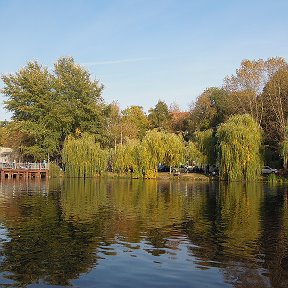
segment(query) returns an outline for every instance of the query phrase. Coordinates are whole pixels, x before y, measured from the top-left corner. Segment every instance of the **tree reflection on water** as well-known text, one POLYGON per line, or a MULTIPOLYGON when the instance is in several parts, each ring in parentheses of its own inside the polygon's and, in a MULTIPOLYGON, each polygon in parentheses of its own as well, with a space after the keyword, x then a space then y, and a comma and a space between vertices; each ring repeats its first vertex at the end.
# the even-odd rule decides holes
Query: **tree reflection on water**
POLYGON ((53 285, 70 285, 76 279, 101 265, 101 259, 108 257, 115 257, 124 251, 135 257, 141 252, 158 258, 158 262, 168 261, 163 255, 169 255, 169 261, 178 258, 190 269, 206 270, 215 267, 221 271, 225 282, 237 287, 288 287, 288 256, 287 247, 288 218, 287 187, 268 187, 260 183, 248 184, 200 183, 180 181, 151 181, 115 179, 105 180, 89 180, 69 179, 61 182, 34 182, 26 183, 13 181, 1 183, 0 204, 0 219, 7 232, 7 239, 2 241, 0 248, 2 279, 12 279, 14 284, 25 285, 32 283, 47 283, 53 285), (183 257, 183 244, 188 250, 183 257), (188 260, 193 262, 195 266, 188 267, 188 260))

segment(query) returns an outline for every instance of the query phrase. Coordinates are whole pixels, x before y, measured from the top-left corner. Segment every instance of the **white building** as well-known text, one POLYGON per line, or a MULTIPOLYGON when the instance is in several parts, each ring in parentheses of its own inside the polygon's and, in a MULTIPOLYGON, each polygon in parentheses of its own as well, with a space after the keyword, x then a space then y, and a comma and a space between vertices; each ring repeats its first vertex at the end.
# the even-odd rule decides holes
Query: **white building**
POLYGON ((12 163, 13 161, 14 152, 12 148, 0 147, 0 163, 4 163, 8 162, 12 163))

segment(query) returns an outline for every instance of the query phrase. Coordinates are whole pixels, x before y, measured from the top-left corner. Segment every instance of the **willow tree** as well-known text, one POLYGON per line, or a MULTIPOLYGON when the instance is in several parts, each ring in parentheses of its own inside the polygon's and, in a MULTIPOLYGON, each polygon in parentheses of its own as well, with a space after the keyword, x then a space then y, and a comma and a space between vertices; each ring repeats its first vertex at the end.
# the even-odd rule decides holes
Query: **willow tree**
POLYGON ((65 175, 68 177, 93 177, 100 174, 104 171, 107 165, 108 154, 106 150, 102 150, 99 143, 97 141, 95 135, 86 133, 84 133, 80 136, 76 137, 70 135, 65 139, 64 143, 64 147, 62 152, 63 162, 65 166, 65 175))
POLYGON ((163 139, 165 143, 165 147, 164 162, 166 165, 170 166, 170 174, 171 172, 171 167, 174 166, 178 166, 180 162, 182 162, 184 154, 184 144, 183 137, 177 135, 173 133, 165 133, 163 139))
POLYGON ((165 142, 164 140, 165 134, 164 132, 160 132, 154 129, 155 130, 148 131, 142 141, 143 149, 145 149, 145 157, 147 165, 145 168, 146 172, 146 177, 149 178, 156 178, 158 169, 158 165, 159 163, 163 163, 165 154, 165 142))
POLYGON ((145 148, 139 140, 135 139, 126 139, 125 144, 120 144, 116 145, 116 149, 112 153, 112 163, 113 171, 119 174, 131 172, 132 178, 139 178, 143 177, 143 173, 147 164, 147 156, 145 153, 145 148))
POLYGON ((140 178, 144 177, 145 169, 147 165, 147 153, 146 149, 139 140, 133 139, 129 139, 126 144, 126 155, 128 155, 127 159, 128 161, 127 163, 132 174, 132 178, 140 178))
POLYGON ((219 148, 219 167, 220 177, 228 181, 255 180, 260 175, 262 163, 261 152, 262 130, 255 120, 250 116, 246 114, 241 115, 236 115, 231 117, 224 123, 220 125, 217 131, 217 135, 219 148))
POLYGON ((196 131, 194 134, 195 142, 197 147, 204 157, 202 157, 202 161, 201 164, 215 164, 216 160, 216 153, 215 149, 216 145, 216 141, 215 134, 212 129, 206 129, 208 130, 200 131, 196 131))
POLYGON ((186 147, 185 148, 185 161, 189 163, 193 162, 194 163, 200 164, 202 163, 206 163, 206 161, 207 157, 201 152, 197 146, 193 141, 189 141, 186 147))
POLYGON ((126 154, 126 145, 124 145, 119 144, 115 146, 117 147, 116 148, 112 153, 112 162, 113 172, 115 172, 119 174, 124 173, 127 169, 128 168, 126 164, 126 162, 127 162, 125 158, 126 154))

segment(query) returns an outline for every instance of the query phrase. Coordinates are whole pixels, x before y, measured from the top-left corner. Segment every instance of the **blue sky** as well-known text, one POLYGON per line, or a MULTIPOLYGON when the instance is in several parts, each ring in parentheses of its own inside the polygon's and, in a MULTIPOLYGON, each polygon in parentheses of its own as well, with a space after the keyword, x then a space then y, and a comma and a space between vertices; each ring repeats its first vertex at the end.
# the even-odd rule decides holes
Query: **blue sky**
MULTIPOLYGON (((73 56, 76 62, 81 64, 89 70, 94 77, 105 85, 103 95, 105 102, 118 101, 122 109, 132 105, 142 105, 145 111, 154 106, 160 98, 169 105, 175 101, 183 110, 188 110, 189 106, 204 89, 213 86, 221 86, 225 76, 233 74, 243 59, 266 59, 277 55, 288 59, 288 1, 274 0, 269 1, 197 0, 60 0, 54 1, 24 0, 0 0, 0 74, 13 73, 22 67, 30 60, 36 60, 48 67, 53 67, 53 63, 61 56, 73 56)), ((2 101, 6 98, 1 94, 0 120, 9 119, 10 114, 4 111, 2 101)), ((0 82, 0 88, 4 84, 0 82)))

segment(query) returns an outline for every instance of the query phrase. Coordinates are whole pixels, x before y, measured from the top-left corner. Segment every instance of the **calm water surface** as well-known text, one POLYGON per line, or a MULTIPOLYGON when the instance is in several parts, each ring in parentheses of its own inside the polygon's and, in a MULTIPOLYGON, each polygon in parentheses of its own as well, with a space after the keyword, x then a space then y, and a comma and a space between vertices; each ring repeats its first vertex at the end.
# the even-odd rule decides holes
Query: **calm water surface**
POLYGON ((220 183, 202 183, 174 181, 169 182, 130 180, 97 180, 77 180, 41 182, 30 182, 4 181, 0 183, 0 287, 62 287, 66 286, 79 287, 288 287, 288 188, 284 186, 271 186, 260 184, 243 185, 238 183, 228 186, 220 183))

